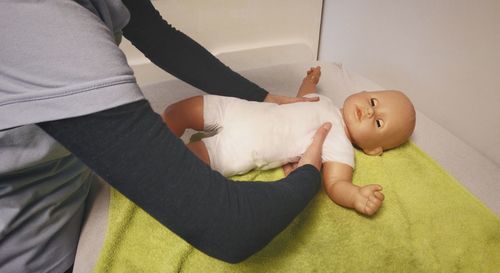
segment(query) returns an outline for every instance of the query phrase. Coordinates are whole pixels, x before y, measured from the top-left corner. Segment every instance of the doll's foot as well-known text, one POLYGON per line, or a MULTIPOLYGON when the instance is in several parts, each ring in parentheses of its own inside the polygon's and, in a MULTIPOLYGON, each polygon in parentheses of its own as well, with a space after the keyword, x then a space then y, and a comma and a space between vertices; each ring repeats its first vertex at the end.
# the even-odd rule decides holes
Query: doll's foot
POLYGON ((310 81, 315 84, 318 84, 321 74, 321 67, 319 66, 315 66, 317 67, 311 67, 307 72, 307 76, 303 79, 306 80, 310 81))

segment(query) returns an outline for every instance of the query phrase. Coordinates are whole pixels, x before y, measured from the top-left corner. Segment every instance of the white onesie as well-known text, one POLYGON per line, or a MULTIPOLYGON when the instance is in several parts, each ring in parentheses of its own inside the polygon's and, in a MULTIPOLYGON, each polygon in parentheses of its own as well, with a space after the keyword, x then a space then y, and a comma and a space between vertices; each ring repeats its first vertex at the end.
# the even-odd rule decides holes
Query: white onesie
POLYGON ((332 123, 332 127, 324 142, 322 154, 322 162, 333 161, 343 163, 354 167, 354 151, 351 143, 345 133, 343 120, 339 110, 328 97, 317 94, 309 94, 305 97, 320 97, 320 102, 304 102, 280 105, 271 103, 256 102, 248 101, 236 98, 211 95, 204 95, 204 130, 215 135, 203 139, 209 155, 211 167, 226 176, 245 173, 253 169, 271 169, 292 162, 296 162, 309 146, 316 131, 322 124, 328 121, 332 123))

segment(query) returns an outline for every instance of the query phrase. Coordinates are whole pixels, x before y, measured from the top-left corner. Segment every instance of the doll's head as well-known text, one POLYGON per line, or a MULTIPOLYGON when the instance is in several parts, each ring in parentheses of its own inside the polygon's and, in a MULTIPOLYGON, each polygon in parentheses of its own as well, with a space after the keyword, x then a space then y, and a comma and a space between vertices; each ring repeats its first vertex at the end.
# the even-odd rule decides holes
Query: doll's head
POLYGON ((409 98, 400 91, 387 90, 382 91, 362 92, 356 93, 348 97, 344 102, 342 113, 347 129, 347 133, 352 143, 364 151, 367 155, 380 155, 384 151, 398 146, 406 142, 411 135, 415 127, 416 119, 415 110, 409 98))

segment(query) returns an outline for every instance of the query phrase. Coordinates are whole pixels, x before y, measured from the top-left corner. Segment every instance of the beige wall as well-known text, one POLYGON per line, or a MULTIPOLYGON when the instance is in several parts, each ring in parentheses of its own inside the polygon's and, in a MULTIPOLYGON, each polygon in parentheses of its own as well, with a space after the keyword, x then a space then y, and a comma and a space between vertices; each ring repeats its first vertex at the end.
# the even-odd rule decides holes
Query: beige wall
MULTIPOLYGON (((322 0, 271 0, 211 0, 207 1, 193 0, 153 0, 153 3, 165 19, 178 29, 192 37, 214 54, 220 56, 227 64, 236 69, 246 69, 292 61, 316 60, 317 56, 321 18, 322 0)), ((133 67, 140 84, 149 84, 170 78, 167 74, 152 66, 146 58, 131 45, 125 41, 119 46, 126 52, 129 64, 133 67)))
POLYGON ((360 0, 325 0, 324 5, 320 51, 320 60, 328 60, 342 62, 345 66, 386 87, 406 90, 418 109, 495 162, 500 166, 500 0, 423 0, 419 1, 381 0, 376 1, 360 0))

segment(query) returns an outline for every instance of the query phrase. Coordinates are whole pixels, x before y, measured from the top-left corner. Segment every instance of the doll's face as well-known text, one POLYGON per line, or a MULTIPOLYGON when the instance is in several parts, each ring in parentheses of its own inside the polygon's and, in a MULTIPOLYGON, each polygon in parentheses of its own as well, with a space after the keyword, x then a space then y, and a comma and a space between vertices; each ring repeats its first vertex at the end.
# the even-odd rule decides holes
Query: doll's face
POLYGON ((385 91, 362 92, 351 95, 345 100, 342 111, 348 134, 353 144, 362 149, 366 154, 373 155, 380 155, 384 150, 396 147, 407 141, 413 131, 415 124, 415 110, 410 100, 401 91, 383 90, 385 91))

